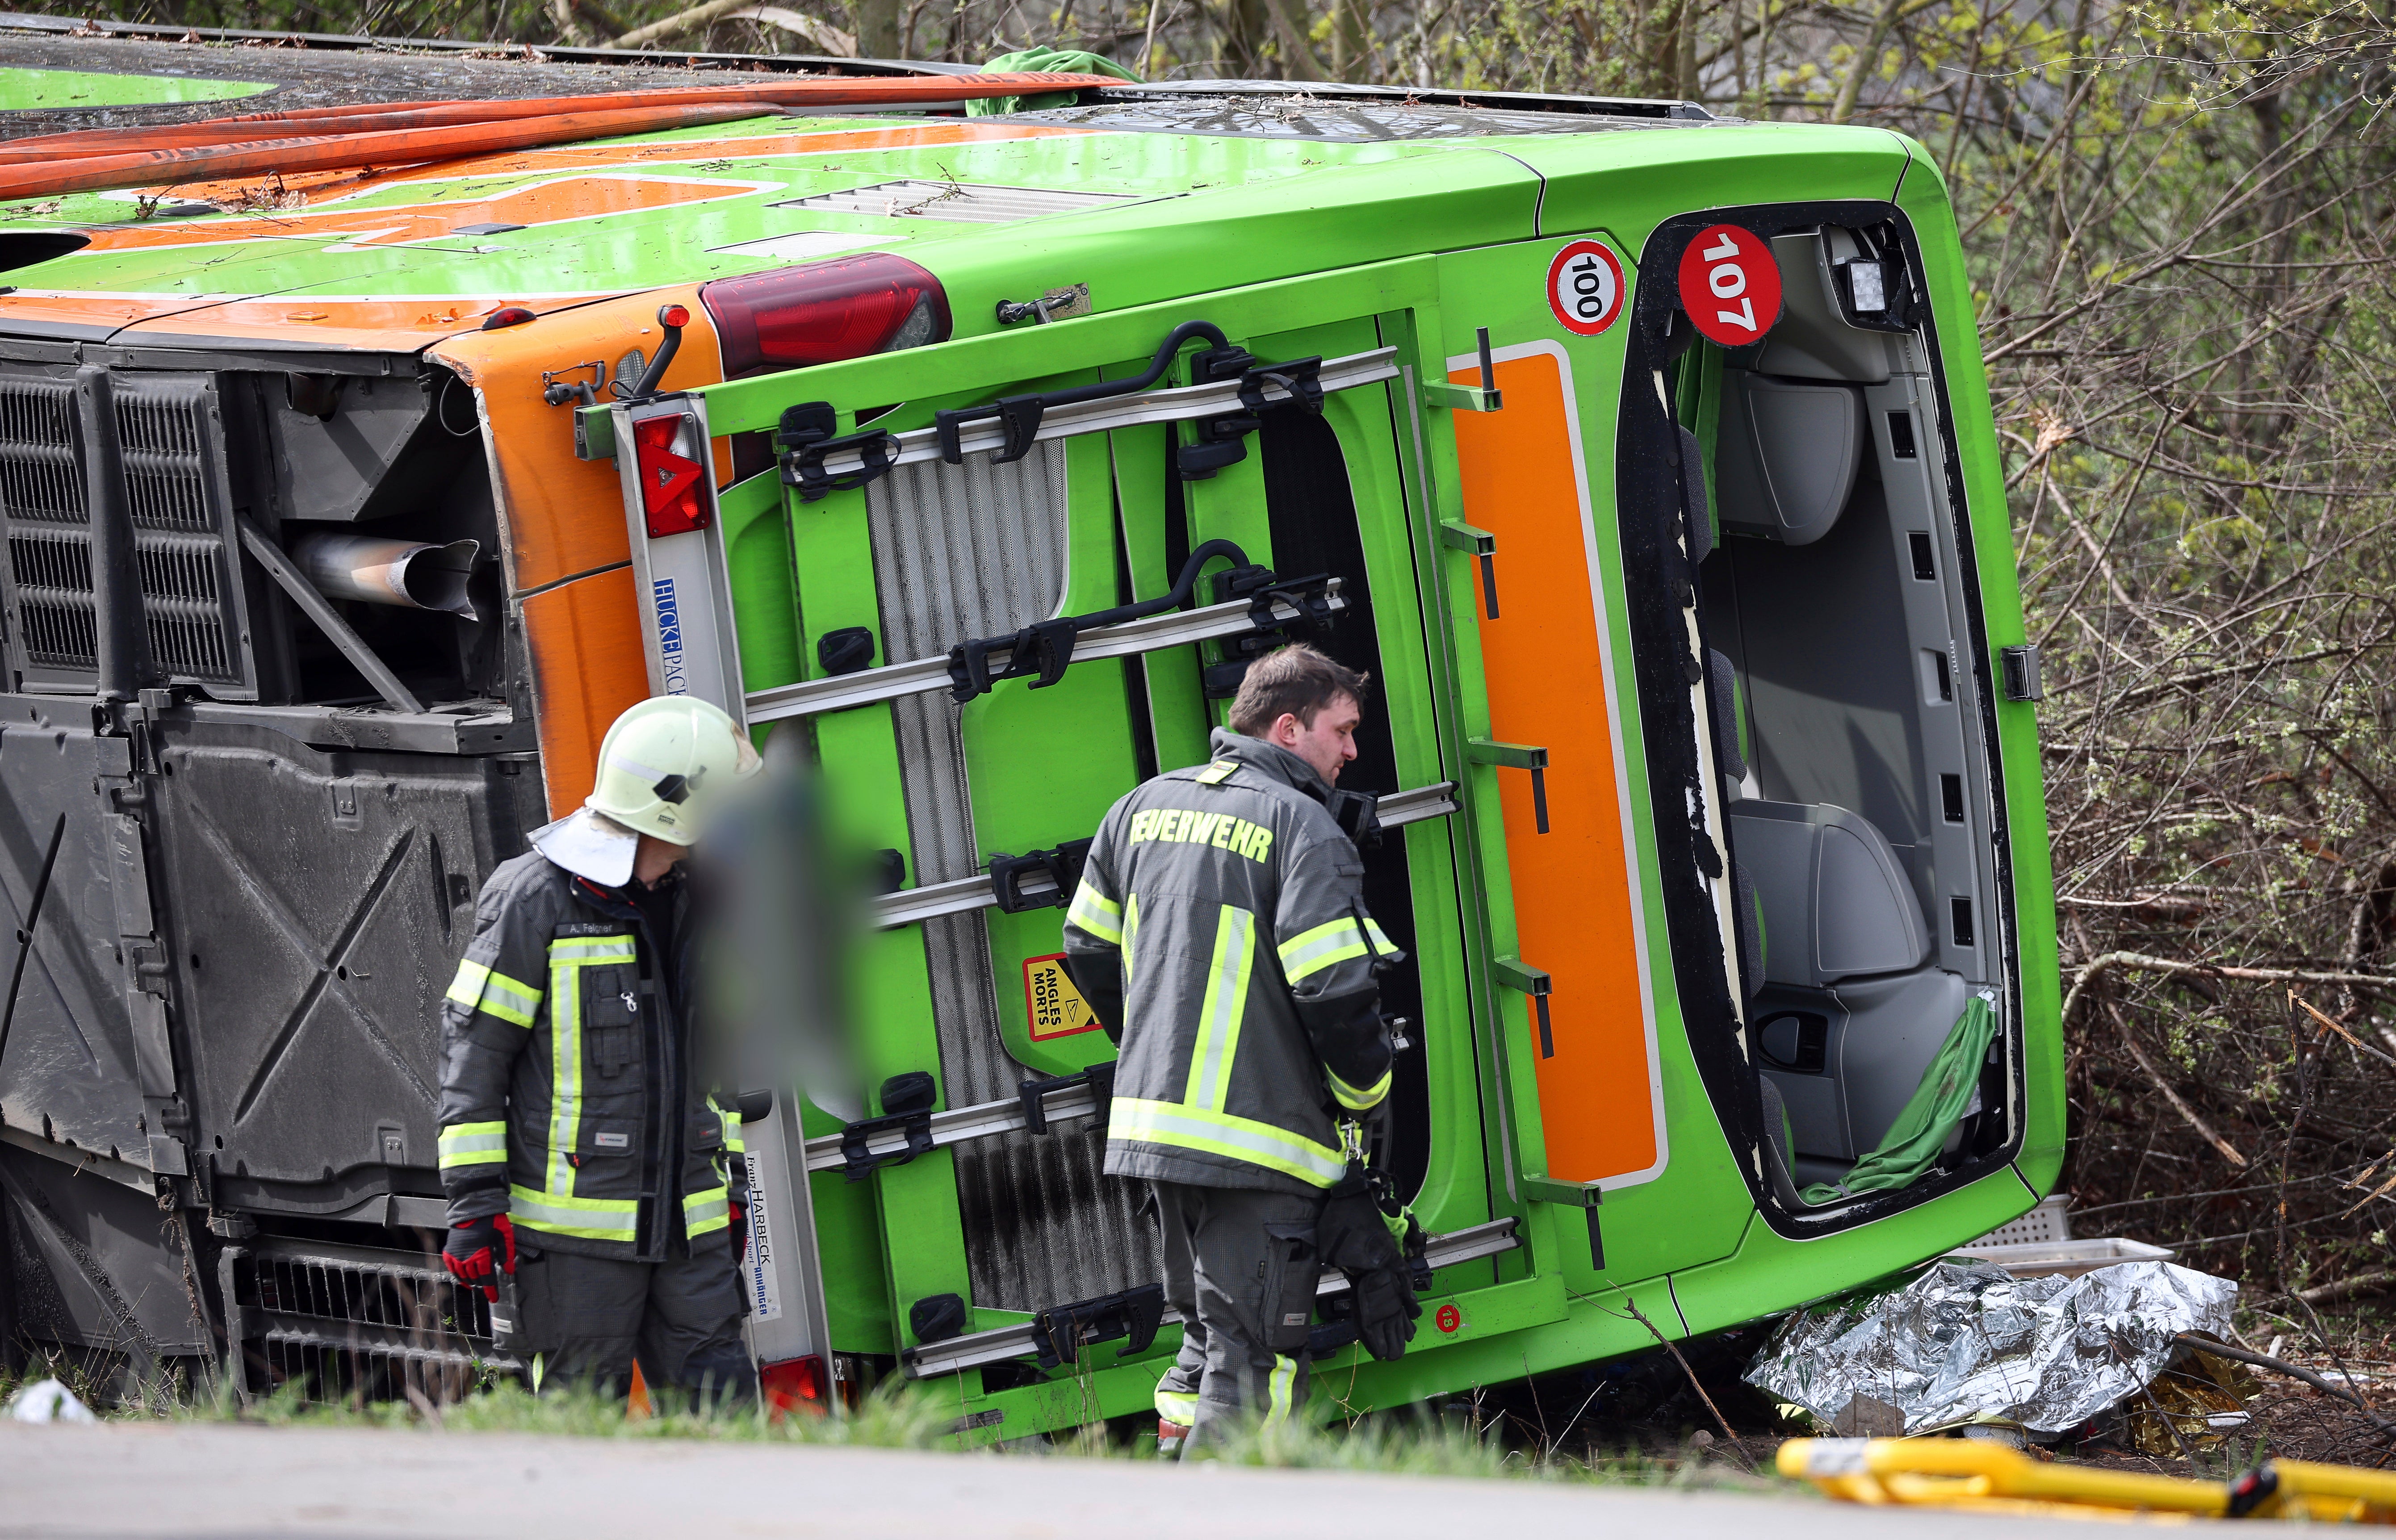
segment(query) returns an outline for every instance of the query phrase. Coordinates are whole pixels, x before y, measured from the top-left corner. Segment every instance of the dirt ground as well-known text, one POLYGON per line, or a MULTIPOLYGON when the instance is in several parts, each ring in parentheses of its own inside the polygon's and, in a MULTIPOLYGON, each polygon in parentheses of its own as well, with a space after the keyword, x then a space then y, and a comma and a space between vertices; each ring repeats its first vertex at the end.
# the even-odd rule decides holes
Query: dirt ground
MULTIPOLYGON (((1567 1457, 1595 1464, 1634 1464, 1734 1486, 1768 1479, 1780 1443, 1818 1431, 1783 1418, 1771 1400, 1739 1377, 1772 1329, 1768 1323, 1681 1345, 1683 1362, 1663 1350, 1452 1401, 1440 1409, 1444 1417, 1486 1427, 1526 1454, 1567 1457)), ((2242 1407, 2251 1419, 2243 1427, 2173 1436, 2158 1417, 2145 1420, 2145 1436, 2176 1451, 2163 1455, 2139 1448, 2138 1427, 2112 1418, 2033 1450, 2054 1459, 2169 1476, 2222 1479, 2272 1457, 2381 1467, 2396 1467, 2396 1320, 2382 1304, 2319 1312, 2325 1340, 2302 1322, 2302 1307, 2265 1298, 2240 1311, 2239 1334, 2243 1345, 2338 1381, 2344 1376, 2389 1427, 2377 1428, 2361 1409, 2296 1380, 2256 1368, 2242 1407), (2296 1308, 2296 1317, 2277 1314, 2274 1306, 2296 1308)))

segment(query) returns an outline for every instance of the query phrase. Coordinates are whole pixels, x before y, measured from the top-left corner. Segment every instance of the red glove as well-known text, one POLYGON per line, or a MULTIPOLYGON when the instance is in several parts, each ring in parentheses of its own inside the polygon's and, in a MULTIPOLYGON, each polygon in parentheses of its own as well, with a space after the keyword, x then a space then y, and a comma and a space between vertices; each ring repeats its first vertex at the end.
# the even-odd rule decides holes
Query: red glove
POLYGON ((746 1206, 737 1201, 728 1203, 729 1236, 737 1268, 745 1263, 745 1255, 750 1235, 746 1206))
POLYGON ((489 1300, 497 1301, 495 1270, 512 1274, 516 1269, 516 1248, 510 1215, 499 1214, 479 1217, 453 1227, 443 1247, 442 1260, 446 1270, 462 1284, 480 1287, 489 1300))

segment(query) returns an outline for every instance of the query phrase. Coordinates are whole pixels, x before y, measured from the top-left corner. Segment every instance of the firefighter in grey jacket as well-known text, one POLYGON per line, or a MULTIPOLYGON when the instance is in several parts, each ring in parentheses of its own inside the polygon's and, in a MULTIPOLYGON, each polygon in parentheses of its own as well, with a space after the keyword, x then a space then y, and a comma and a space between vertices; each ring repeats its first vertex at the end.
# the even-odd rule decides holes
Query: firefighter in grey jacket
POLYGON ((1193 1446, 1214 1442, 1245 1416, 1280 1422, 1306 1397, 1306 1344, 1319 1268, 1314 1228, 1325 1194, 1347 1172, 1353 1120, 1380 1105, 1391 1085, 1392 1044, 1378 1013, 1378 967, 1401 956, 1362 905, 1360 855, 1324 804, 1334 779, 1351 759, 1365 680, 1310 647, 1285 646, 1251 665, 1229 715, 1233 730, 1214 732, 1209 763, 1156 777, 1114 804, 1096 834, 1064 929, 1069 971, 1120 1043, 1105 1170, 1152 1183, 1162 1223, 1166 1297, 1186 1321, 1182 1357, 1158 1387, 1160 1423, 1187 1426, 1193 1446))
POLYGON ((445 1000, 440 1161, 451 1227, 443 1255, 450 1273, 497 1298, 499 1272, 515 1274, 517 1350, 532 1354, 536 1388, 582 1384, 620 1391, 637 1357, 647 1383, 720 1398, 754 1395, 755 1376, 739 1330, 746 1308, 735 1276, 746 1200, 738 1118, 714 1099, 695 1058, 689 1010, 693 946, 682 860, 712 805, 759 766, 755 751, 718 708, 686 697, 655 697, 630 708, 605 736, 595 790, 583 809, 533 833, 534 850, 500 865, 480 895, 475 931, 445 1000))

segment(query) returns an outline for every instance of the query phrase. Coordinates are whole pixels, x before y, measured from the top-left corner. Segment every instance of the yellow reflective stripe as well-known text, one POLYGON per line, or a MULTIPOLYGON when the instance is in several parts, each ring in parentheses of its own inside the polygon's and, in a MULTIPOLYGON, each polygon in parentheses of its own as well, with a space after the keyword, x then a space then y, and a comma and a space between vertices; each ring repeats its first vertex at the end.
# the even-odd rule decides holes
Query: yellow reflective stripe
POLYGON ((1280 946, 1278 951, 1286 979, 1293 984, 1336 963, 1368 953, 1364 938, 1352 919, 1343 918, 1304 932, 1280 946))
POLYGON ((1352 1111, 1366 1111, 1378 1105, 1386 1096, 1391 1085, 1393 1071, 1387 1071, 1370 1087, 1361 1090, 1352 1087, 1326 1069, 1325 1077, 1333 1093, 1342 1107, 1352 1111))
POLYGON ((1169 1391, 1160 1384, 1154 1394, 1153 1406, 1160 1419, 1184 1427, 1194 1424, 1199 1398, 1194 1392, 1169 1391))
POLYGON ((596 1200, 577 1198, 554 1191, 545 1192, 512 1186, 510 1215, 514 1224, 549 1232, 593 1240, 634 1241, 637 1200, 596 1200))
POLYGON ((1245 1011, 1253 953, 1254 919, 1248 912, 1232 905, 1222 905, 1205 995, 1201 1006, 1201 1023, 1193 1045, 1184 1100, 1190 1106, 1218 1109, 1224 1103, 1245 1011))
POLYGON ((531 1028, 542 998, 538 990, 495 972, 484 964, 462 960, 445 998, 470 1010, 477 1010, 521 1027, 531 1028))
POLYGON ((569 1158, 578 1142, 582 1067, 580 997, 576 963, 552 964, 551 978, 553 1002, 549 1020, 552 1038, 552 1071, 546 1185, 552 1194, 572 1194, 577 1173, 569 1158))
POLYGON ((745 1143, 740 1131, 742 1125, 738 1112, 718 1108, 718 1113, 722 1125, 725 1148, 733 1153, 745 1153, 745 1143))
POLYGON ((1148 1143, 1214 1154, 1290 1175, 1317 1187, 1328 1187, 1345 1175, 1345 1161, 1338 1151, 1276 1126, 1203 1109, 1117 1095, 1112 1100, 1108 1134, 1111 1139, 1148 1143))
POLYGON ((1364 922, 1365 929, 1376 949, 1380 951, 1393 953, 1400 950, 1378 923, 1368 916, 1364 922))
POLYGON ((485 981, 479 1008, 486 1013, 522 1027, 531 1028, 541 1001, 540 991, 492 971, 485 981))
MULTIPOLYGON (((1121 955, 1124 983, 1127 994, 1131 985, 1137 936, 1139 923, 1138 901, 1136 893, 1126 895, 1126 909, 1121 955)), ((1120 1031, 1124 1023, 1109 1023, 1120 1031)))
POLYGON ((581 994, 577 975, 582 968, 611 964, 631 964, 638 962, 634 939, 627 935, 552 938, 548 949, 551 969, 552 1055, 552 1080, 547 1185, 552 1194, 571 1194, 578 1175, 569 1158, 579 1142, 582 1075, 582 1042, 581 994))
POLYGON ((1276 1355, 1268 1381, 1267 1407, 1261 1425, 1268 1427, 1285 1425, 1290 1420, 1294 1403, 1293 1391, 1298 1367, 1297 1359, 1276 1355))
POLYGON ((483 983, 489 974, 487 966, 469 961, 461 960, 456 976, 446 993, 446 999, 470 1010, 477 1007, 480 1002, 483 983))
POLYGON ((1120 945, 1122 941, 1121 907, 1102 895, 1085 878, 1077 887, 1068 912, 1069 921, 1089 934, 1111 944, 1120 945))
POLYGON ((485 1163, 504 1163, 507 1158, 506 1144, 507 1126, 503 1121, 460 1124, 440 1130, 437 1140, 439 1166, 443 1169, 485 1163))
POLYGON ((719 1187, 685 1195, 684 1213, 686 1235, 693 1237, 727 1228, 729 1221, 728 1188, 719 1187))

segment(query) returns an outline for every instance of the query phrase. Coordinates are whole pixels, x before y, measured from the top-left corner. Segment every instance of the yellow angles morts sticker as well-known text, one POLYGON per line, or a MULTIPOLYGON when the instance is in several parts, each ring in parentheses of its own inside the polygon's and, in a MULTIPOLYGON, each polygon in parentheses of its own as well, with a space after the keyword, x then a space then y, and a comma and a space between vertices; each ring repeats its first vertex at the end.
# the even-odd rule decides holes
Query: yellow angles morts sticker
POLYGON ((1058 1038, 1098 1029, 1101 1024, 1066 970, 1062 953, 1027 959, 1023 963, 1029 1036, 1035 1041, 1058 1038))

